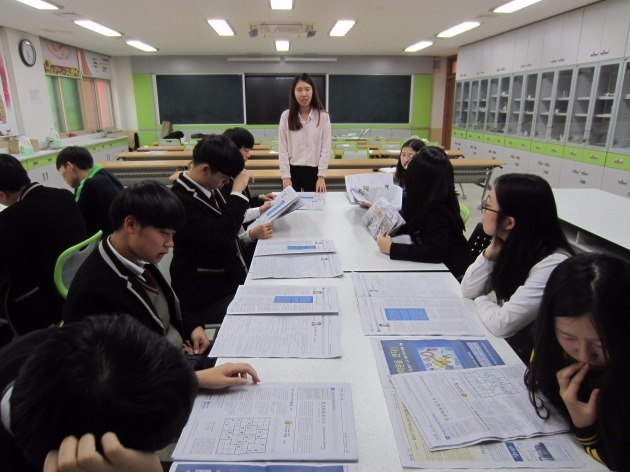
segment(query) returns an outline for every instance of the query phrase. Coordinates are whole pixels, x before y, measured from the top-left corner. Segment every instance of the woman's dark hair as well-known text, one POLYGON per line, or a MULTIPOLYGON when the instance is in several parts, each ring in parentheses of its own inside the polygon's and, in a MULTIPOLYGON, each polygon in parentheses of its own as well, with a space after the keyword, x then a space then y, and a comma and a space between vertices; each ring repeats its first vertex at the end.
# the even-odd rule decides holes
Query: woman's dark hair
POLYGON ((0 191, 5 192, 15 192, 20 191, 23 187, 28 186, 31 182, 26 170, 20 161, 10 154, 0 154, 0 191))
POLYGON ((230 138, 235 144, 238 149, 246 148, 247 149, 252 149, 255 144, 255 139, 251 132, 245 128, 239 127, 236 127, 227 129, 223 132, 223 136, 230 138))
POLYGON ((295 97, 295 89, 299 81, 307 83, 311 86, 312 90, 311 109, 317 109, 319 113, 318 116, 318 127, 319 125, 319 118, 321 112, 325 112, 325 108, 321 102, 314 81, 310 75, 306 73, 303 73, 296 76, 293 80, 290 92, 289 101, 289 109, 288 124, 289 130, 294 131, 302 129, 302 125, 299 116, 299 104, 295 97))
POLYGON ((404 142, 401 147, 401 154, 399 154, 395 172, 394 176, 400 181, 404 182, 406 180, 405 177, 406 170, 402 167, 401 159, 402 149, 406 147, 412 148, 416 153, 420 151, 425 145, 423 141, 419 139, 412 138, 404 142))
POLYGON ((544 258, 560 249, 569 254, 574 254, 560 225, 553 193, 547 181, 538 176, 530 174, 505 174, 496 179, 494 187, 499 208, 497 227, 508 217, 515 219, 515 226, 510 232, 496 260, 491 277, 492 286, 498 298, 506 300, 525 282, 532 267, 544 258))
POLYGON ((454 184, 453 168, 446 154, 441 148, 433 146, 425 146, 412 158, 407 169, 407 196, 404 203, 404 214, 408 224, 412 226, 417 225, 422 219, 427 208, 434 204, 446 204, 457 224, 463 231, 464 225, 459 209, 459 204, 455 193, 454 184))
POLYGON ((595 253, 584 253, 567 259, 556 267, 549 278, 544 291, 538 315, 533 327, 534 355, 525 375, 525 381, 530 393, 530 399, 540 417, 544 418, 548 415, 543 402, 537 395, 542 394, 569 419, 568 411, 560 396, 556 373, 570 364, 555 335, 555 317, 577 318, 588 315, 598 334, 606 357, 606 368, 599 381, 600 392, 597 408, 598 439, 605 444, 609 460, 606 464, 614 470, 628 470, 630 466, 630 456, 628 426, 630 422, 630 410, 627 406, 630 390, 625 373, 630 362, 630 351, 625 344, 630 330, 630 316, 627 299, 630 282, 630 264, 613 256, 595 253))

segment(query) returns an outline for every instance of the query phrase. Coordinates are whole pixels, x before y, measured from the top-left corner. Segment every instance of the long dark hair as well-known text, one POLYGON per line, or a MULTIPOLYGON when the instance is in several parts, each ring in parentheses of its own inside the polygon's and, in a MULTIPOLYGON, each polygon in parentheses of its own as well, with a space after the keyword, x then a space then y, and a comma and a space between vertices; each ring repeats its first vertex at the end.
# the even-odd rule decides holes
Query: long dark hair
POLYGON ((554 269, 545 288, 538 316, 533 326, 534 356, 525 374, 525 381, 530 393, 530 400, 535 407, 539 416, 543 418, 548 415, 543 402, 535 397, 540 392, 569 419, 568 411, 560 396, 556 373, 569 364, 555 334, 555 318, 588 316, 599 335, 606 358, 606 368, 599 381, 600 393, 597 406, 597 423, 600 442, 604 443, 609 457, 608 466, 615 470, 628 470, 630 463, 628 424, 630 424, 630 410, 627 406, 627 400, 630 396, 630 388, 625 374, 630 362, 630 350, 626 347, 627 335, 630 331, 630 314, 628 310, 627 293, 630 286, 630 264, 612 256, 594 253, 588 253, 575 256, 564 261, 554 269))
POLYGON ((441 148, 433 146, 425 146, 412 158, 407 169, 407 197, 404 204, 404 214, 409 226, 417 226, 422 219, 428 207, 435 204, 446 204, 460 228, 464 230, 464 224, 459 209, 459 204, 455 193, 454 184, 453 168, 446 154, 441 148))
POLYGON ((420 151, 425 145, 425 144, 421 139, 411 138, 403 143, 401 147, 401 152, 398 157, 398 161, 396 166, 396 170, 394 176, 401 182, 405 183, 405 179, 406 169, 403 168, 401 161, 401 157, 402 151, 405 147, 409 147, 413 149, 416 153, 420 151))
POLYGON ((326 110, 320 100, 314 81, 310 75, 306 73, 301 73, 294 78, 291 88, 289 98, 289 109, 288 124, 289 130, 294 131, 302 129, 302 125, 299 118, 299 104, 295 97, 295 89, 299 81, 307 83, 312 87, 312 97, 310 105, 312 109, 317 109, 319 113, 318 116, 318 127, 320 122, 319 117, 326 110))
POLYGON ((506 300, 525 282, 532 267, 541 260, 559 249, 565 250, 568 254, 574 254, 560 226, 553 192, 547 181, 538 176, 530 174, 504 174, 497 179, 494 186, 499 209, 497 227, 508 217, 514 218, 515 224, 497 257, 491 277, 492 286, 498 298, 506 300))

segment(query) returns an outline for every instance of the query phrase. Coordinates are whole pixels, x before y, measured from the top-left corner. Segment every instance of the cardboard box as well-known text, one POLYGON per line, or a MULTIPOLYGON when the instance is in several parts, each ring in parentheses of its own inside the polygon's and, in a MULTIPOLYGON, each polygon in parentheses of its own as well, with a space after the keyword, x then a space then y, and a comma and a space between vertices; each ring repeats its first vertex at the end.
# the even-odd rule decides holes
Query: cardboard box
POLYGON ((39 151, 40 151, 40 147, 39 142, 37 139, 30 139, 31 144, 35 153, 39 151))
POLYGON ((13 137, 9 139, 8 144, 8 152, 11 154, 19 154, 19 141, 17 137, 13 137))

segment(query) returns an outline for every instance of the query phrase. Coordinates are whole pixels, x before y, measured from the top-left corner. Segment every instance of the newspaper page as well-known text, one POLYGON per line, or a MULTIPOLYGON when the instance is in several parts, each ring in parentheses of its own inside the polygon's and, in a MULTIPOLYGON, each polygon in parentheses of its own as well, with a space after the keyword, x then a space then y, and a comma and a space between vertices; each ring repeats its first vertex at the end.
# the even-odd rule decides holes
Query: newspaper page
POLYGON ((539 418, 530 402, 527 389, 523 382, 525 367, 522 363, 509 365, 456 370, 442 370, 393 375, 391 380, 397 393, 419 428, 430 450, 438 450, 468 446, 490 440, 509 440, 554 434, 568 431, 568 425, 547 401, 550 417, 546 420, 539 418))
POLYGON ((353 283, 357 297, 386 297, 395 298, 399 297, 412 298, 462 298, 460 285, 454 277, 449 273, 397 272, 365 273, 353 272, 352 277, 353 283))
POLYGON ((297 192, 304 205, 298 209, 300 210, 315 211, 320 211, 324 209, 326 200, 325 195, 326 197, 326 192, 297 192))
POLYGON ((371 204, 382 198, 386 200, 396 210, 402 210, 402 205, 403 191, 400 186, 394 184, 390 185, 375 185, 365 188, 351 189, 352 193, 355 199, 358 203, 367 203, 371 204))
POLYGON ((292 187, 286 187, 281 193, 276 196, 272 202, 272 206, 268 209, 259 217, 251 223, 248 229, 251 229, 257 226, 274 221, 300 208, 303 204, 303 202, 292 187))
POLYGON ((266 240, 259 240, 256 245, 254 256, 279 255, 305 254, 314 253, 332 253, 337 252, 333 240, 288 241, 268 239, 266 240))
POLYGON ((191 415, 178 441, 173 454, 173 459, 179 461, 285 461, 358 461, 358 451, 352 404, 351 386, 345 383, 264 383, 256 385, 239 386, 219 391, 201 391, 195 400, 191 415))
POLYGON ((388 235, 396 230, 406 222, 402 217, 391 205, 388 201, 383 198, 379 198, 365 213, 362 218, 363 222, 366 226, 371 236, 376 239, 378 235, 383 234, 388 235))
POLYGON ((238 463, 214 463, 192 462, 174 462, 168 472, 359 472, 358 465, 354 464, 309 465, 304 463, 238 463))
POLYGON ((227 315, 309 315, 338 314, 338 295, 337 288, 332 286, 310 286, 284 285, 243 285, 238 287, 235 297, 228 307, 227 315))
POLYGON ((255 279, 278 278, 282 279, 311 278, 320 278, 339 277, 343 275, 343 271, 340 260, 337 254, 331 253, 325 254, 313 254, 283 255, 259 257, 254 257, 249 272, 250 278, 255 279))
POLYGON ((356 190, 360 189, 367 190, 373 186, 380 186, 382 187, 394 185, 393 178, 391 174, 378 173, 374 172, 368 172, 361 174, 357 174, 345 176, 346 191, 349 201, 354 204, 360 203, 355 198, 352 189, 356 190))
POLYGON ((332 358, 341 357, 342 353, 340 320, 338 316, 301 316, 229 315, 224 318, 221 327, 209 353, 208 357, 232 357, 285 358, 332 358))

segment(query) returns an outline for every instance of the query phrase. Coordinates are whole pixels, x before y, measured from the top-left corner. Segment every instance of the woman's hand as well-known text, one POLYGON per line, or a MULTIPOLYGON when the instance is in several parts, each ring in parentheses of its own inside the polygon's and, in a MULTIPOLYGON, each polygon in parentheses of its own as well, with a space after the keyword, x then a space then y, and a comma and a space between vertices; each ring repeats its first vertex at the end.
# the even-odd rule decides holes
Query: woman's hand
POLYGON ((484 250, 484 256, 487 260, 491 261, 495 261, 504 245, 504 240, 496 236, 494 236, 491 241, 490 245, 484 250))
POLYGON ((265 212, 270 208, 271 208, 273 204, 272 201, 268 200, 260 206, 259 209, 261 215, 265 212))
POLYGON ((186 340, 183 346, 184 352, 188 355, 198 355, 203 353, 210 346, 210 342, 208 338, 204 328, 202 326, 198 326, 191 332, 190 340, 186 340))
POLYGON ((326 187, 325 178, 320 176, 320 177, 317 178, 316 185, 316 192, 326 192, 326 187))
POLYGON ((292 182, 290 178, 283 178, 282 181, 282 188, 284 189, 290 186, 292 186, 292 182))
POLYGON ((373 204, 372 202, 366 201, 362 201, 358 203, 361 208, 370 209, 373 204))
POLYGON ((249 363, 227 363, 213 368, 201 370, 195 372, 197 376, 200 388, 215 389, 219 389, 232 386, 245 385, 248 381, 248 376, 251 376, 252 382, 257 383, 261 381, 255 369, 249 363))
POLYGON ((591 393, 588 403, 584 403, 578 399, 578 393, 580 386, 586 375, 590 365, 578 362, 571 365, 557 372, 556 376, 559 384, 559 394, 566 406, 571 418, 573 424, 578 428, 582 428, 590 426, 596 422, 597 416, 597 403, 600 390, 595 388, 591 393))
POLYGON ((380 251, 385 254, 390 254, 390 251, 392 243, 392 238, 389 236, 383 233, 384 234, 379 234, 377 237, 377 244, 380 251))
POLYGON ((259 198, 263 201, 270 201, 274 200, 275 196, 273 193, 269 193, 267 194, 259 195, 259 198))
POLYGON ((271 223, 266 223, 256 227, 249 231, 249 236, 252 241, 255 241, 261 239, 267 239, 272 237, 273 232, 271 223))

